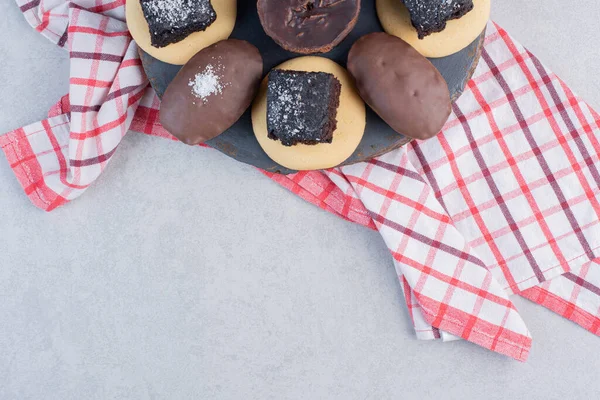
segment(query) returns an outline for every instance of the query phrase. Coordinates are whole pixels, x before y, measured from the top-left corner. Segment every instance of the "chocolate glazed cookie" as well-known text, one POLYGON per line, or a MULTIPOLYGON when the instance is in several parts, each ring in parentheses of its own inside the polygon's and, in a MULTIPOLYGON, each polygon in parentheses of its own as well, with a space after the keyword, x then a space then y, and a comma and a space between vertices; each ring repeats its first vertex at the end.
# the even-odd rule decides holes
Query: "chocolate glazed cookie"
POLYGON ((257 7, 262 26, 267 34, 277 43, 286 50, 302 54, 325 53, 330 51, 344 39, 355 26, 360 12, 360 0, 258 0, 257 7))
POLYGON ((196 145, 216 137, 231 127, 243 114, 250 105, 256 94, 259 87, 263 70, 262 56, 256 47, 245 41, 234 39, 229 39, 214 44, 197 53, 180 71, 164 93, 160 109, 160 121, 166 130, 181 141, 189 145, 196 145))
POLYGON ((424 57, 402 39, 382 32, 367 34, 357 40, 351 49, 348 58, 348 69, 354 78, 361 97, 395 131, 411 138, 422 140, 428 139, 438 134, 451 114, 451 101, 447 83, 437 69, 424 57))

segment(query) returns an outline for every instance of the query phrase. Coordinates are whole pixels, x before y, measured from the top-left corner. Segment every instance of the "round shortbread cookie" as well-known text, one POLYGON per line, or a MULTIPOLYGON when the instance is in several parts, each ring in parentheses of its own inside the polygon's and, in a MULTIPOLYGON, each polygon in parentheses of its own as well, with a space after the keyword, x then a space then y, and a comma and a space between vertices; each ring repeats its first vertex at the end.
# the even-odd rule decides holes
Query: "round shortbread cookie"
POLYGON ((298 144, 290 147, 283 146, 280 141, 268 139, 267 118, 267 99, 268 77, 263 80, 258 94, 253 104, 252 113, 252 122, 255 135, 260 145, 270 158, 284 167, 296 170, 315 170, 331 168, 339 165, 352 155, 362 139, 366 124, 366 106, 359 95, 350 75, 345 69, 336 63, 326 58, 310 56, 292 59, 280 65, 275 69, 315 72, 326 72, 335 75, 341 84, 340 103, 337 113, 337 127, 333 135, 332 143, 322 143, 315 145, 298 144))
POLYGON ((215 43, 229 38, 234 28, 237 14, 237 0, 212 0, 212 4, 217 16, 216 20, 204 31, 197 32, 193 33, 180 42, 174 43, 162 48, 157 48, 151 45, 151 41, 148 24, 143 14, 142 8, 139 0, 126 0, 126 16, 128 28, 133 38, 140 47, 147 53, 157 59, 170 64, 181 65, 185 64, 192 57, 201 50, 215 43))
POLYGON ((490 17, 491 7, 491 0, 473 0, 474 9, 459 19, 448 21, 445 29, 441 32, 428 35, 423 39, 419 39, 416 29, 412 25, 408 10, 400 0, 377 0, 376 3, 378 16, 385 31, 402 39, 408 43, 424 56, 430 58, 440 58, 455 54, 469 45, 482 33, 490 17))

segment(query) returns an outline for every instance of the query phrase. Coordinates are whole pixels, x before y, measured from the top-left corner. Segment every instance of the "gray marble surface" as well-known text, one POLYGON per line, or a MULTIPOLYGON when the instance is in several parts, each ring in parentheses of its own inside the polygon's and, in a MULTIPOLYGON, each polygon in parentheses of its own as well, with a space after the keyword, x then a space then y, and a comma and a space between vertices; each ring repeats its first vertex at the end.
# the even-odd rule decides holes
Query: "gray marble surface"
MULTIPOLYGON (((0 155, 0 399, 523 399, 592 399, 600 392, 600 339, 545 309, 519 299, 515 300, 535 339, 529 362, 521 364, 466 343, 423 343, 414 339, 389 255, 379 235, 341 220, 293 196, 252 169, 213 151, 198 149, 139 134, 129 134, 103 177, 80 199, 48 215, 34 208, 23 194, 4 157, 0 155)), ((600 42, 598 1, 591 0, 495 0, 493 18, 526 45, 588 101, 600 109, 600 42)), ((0 40, 0 133, 43 118, 48 108, 67 90, 68 62, 65 54, 28 27, 11 0, 1 0, 0 27, 11 35, 0 40)))

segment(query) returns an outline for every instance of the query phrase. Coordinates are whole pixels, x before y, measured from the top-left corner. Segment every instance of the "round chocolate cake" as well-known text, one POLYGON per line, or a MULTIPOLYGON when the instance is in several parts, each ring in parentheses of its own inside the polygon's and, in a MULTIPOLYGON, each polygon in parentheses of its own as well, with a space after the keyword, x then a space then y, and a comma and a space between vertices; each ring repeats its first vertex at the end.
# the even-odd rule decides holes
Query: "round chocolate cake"
POLYGON ((288 51, 303 54, 325 53, 330 51, 342 41, 355 26, 360 12, 360 0, 258 0, 257 7, 261 23, 266 32, 275 42, 288 51))

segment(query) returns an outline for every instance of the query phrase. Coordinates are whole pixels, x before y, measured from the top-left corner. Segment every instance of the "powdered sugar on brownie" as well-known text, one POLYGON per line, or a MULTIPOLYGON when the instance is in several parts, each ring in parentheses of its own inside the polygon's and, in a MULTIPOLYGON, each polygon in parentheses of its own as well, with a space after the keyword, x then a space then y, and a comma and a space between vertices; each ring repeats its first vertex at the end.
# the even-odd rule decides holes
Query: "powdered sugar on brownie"
POLYGON ((304 121, 301 117, 302 109, 302 97, 301 93, 305 90, 301 82, 298 82, 293 76, 284 78, 282 82, 286 85, 278 86, 277 101, 272 103, 271 118, 275 118, 275 116, 279 116, 285 124, 292 118, 297 122, 290 131, 291 136, 295 136, 305 130, 304 121))
POLYGON ((459 18, 473 9, 473 0, 402 0, 409 11, 413 25, 419 33, 419 37, 422 38, 432 33, 442 31, 446 26, 448 20, 459 18))
POLYGON ((145 2, 149 11, 156 20, 157 22, 170 24, 174 27, 178 27, 182 24, 189 22, 189 19, 195 15, 204 15, 212 11, 209 0, 205 0, 197 2, 192 2, 188 0, 150 0, 145 2))
POLYGON ((292 146, 299 143, 308 144, 315 144, 323 142, 331 143, 333 133, 337 124, 336 117, 341 87, 338 79, 332 74, 321 72, 291 71, 274 69, 269 75, 267 95, 267 123, 268 137, 274 140, 278 140, 285 146, 292 146))

